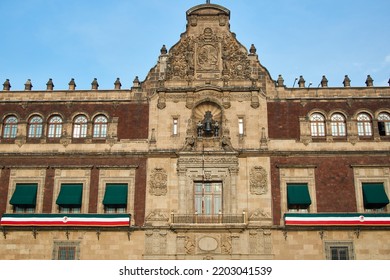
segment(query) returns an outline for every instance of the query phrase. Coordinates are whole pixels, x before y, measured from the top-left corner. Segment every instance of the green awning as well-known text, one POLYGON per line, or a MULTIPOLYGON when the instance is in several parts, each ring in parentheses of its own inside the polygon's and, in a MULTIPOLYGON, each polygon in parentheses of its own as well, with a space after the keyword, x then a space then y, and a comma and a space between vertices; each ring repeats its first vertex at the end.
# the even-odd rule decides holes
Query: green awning
POLYGON ((389 203, 389 199, 385 191, 383 183, 363 183, 362 185, 363 191, 363 195, 364 207, 368 209, 376 209, 385 207, 389 203))
POLYGON ((305 207, 307 207, 311 204, 311 200, 310 195, 308 189, 308 185, 306 184, 287 184, 287 197, 288 205, 297 205, 305 207))
POLYGON ((126 207, 127 205, 128 189, 128 185, 126 184, 107 184, 103 201, 104 206, 119 207, 126 207))
POLYGON ((83 184, 61 184, 61 189, 56 201, 56 204, 63 207, 81 207, 82 201, 83 184))
POLYGON ((38 184, 34 183, 30 184, 16 184, 16 188, 14 192, 10 201, 10 204, 15 206, 30 207, 32 208, 35 207, 36 203, 37 192, 38 184))

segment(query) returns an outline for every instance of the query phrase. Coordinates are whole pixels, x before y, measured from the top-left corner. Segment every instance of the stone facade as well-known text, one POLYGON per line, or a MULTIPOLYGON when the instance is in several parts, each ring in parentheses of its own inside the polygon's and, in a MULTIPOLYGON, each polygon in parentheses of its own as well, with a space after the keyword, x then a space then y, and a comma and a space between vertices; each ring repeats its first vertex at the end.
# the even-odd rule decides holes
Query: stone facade
MULTIPOLYGON (((290 226, 286 223, 285 213, 293 213, 313 215, 327 213, 331 215, 356 213, 362 223, 371 214, 386 218, 390 210, 387 204, 378 212, 365 210, 362 183, 381 183, 386 194, 390 194, 390 118, 390 87, 375 87, 369 82, 366 87, 328 88, 325 76, 320 88, 305 88, 303 76, 298 88, 286 88, 280 75, 276 81, 260 63, 254 46, 244 48, 230 30, 230 11, 218 5, 204 4, 187 10, 187 27, 177 43, 169 49, 163 46, 157 64, 142 83, 136 78, 132 90, 122 90, 117 80, 114 90, 99 90, 96 81, 94 90, 77 91, 72 87, 65 91, 39 91, 17 92, 8 90, 9 80, 0 94, 1 137, 0 142, 0 213, 5 217, 16 217, 16 206, 10 203, 18 184, 37 184, 37 194, 33 212, 49 217, 63 213, 57 202, 63 184, 81 184, 84 188, 79 212, 85 216, 99 214, 111 216, 105 198, 110 185, 126 186, 127 197, 112 209, 131 214, 129 226, 79 226, 1 225, 0 250, 3 259, 55 259, 65 257, 80 259, 326 259, 348 255, 348 259, 390 259, 390 248, 386 247, 390 224, 373 225, 323 224, 290 226), (288 193, 289 184, 305 184, 311 204, 303 209, 290 208, 288 193), (53 117, 61 118, 61 123, 52 124, 53 117), (86 122, 78 122, 78 116, 84 117, 86 122), (335 114, 342 119, 335 122, 335 114)), ((64 213, 64 222, 73 217, 70 213, 64 213)))

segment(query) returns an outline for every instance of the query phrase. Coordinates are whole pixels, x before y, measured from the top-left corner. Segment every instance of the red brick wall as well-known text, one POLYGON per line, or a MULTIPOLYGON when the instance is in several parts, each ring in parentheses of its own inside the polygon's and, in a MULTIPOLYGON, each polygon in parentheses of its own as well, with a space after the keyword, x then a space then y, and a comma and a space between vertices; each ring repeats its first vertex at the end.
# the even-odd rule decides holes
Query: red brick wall
POLYGON ((10 174, 10 169, 8 168, 4 168, 0 170, 1 175, 0 176, 0 217, 6 210, 7 200, 9 184, 10 174))
POLYGON ((89 208, 88 212, 91 213, 97 213, 98 194, 99 182, 99 170, 95 167, 94 166, 91 170, 90 179, 90 184, 89 203, 89 208))
POLYGON ((273 211, 273 218, 274 224, 278 225, 283 213, 281 213, 281 206, 280 181, 280 177, 278 165, 306 165, 315 165, 315 178, 316 190, 317 212, 356 212, 357 210, 353 171, 351 165, 358 164, 390 164, 390 158, 387 156, 339 156, 329 157, 331 156, 322 157, 313 155, 304 157, 271 157, 271 180, 273 211))
POLYGON ((76 113, 83 113, 91 118, 98 113, 104 113, 110 118, 118 117, 118 139, 148 139, 148 133, 149 111, 148 103, 139 103, 128 103, 115 106, 108 103, 79 103, 68 106, 63 104, 54 103, 52 104, 28 104, 25 110, 22 106, 15 104, 0 104, 0 119, 2 119, 5 114, 15 114, 20 118, 26 120, 34 113, 41 114, 45 119, 55 113, 61 114, 65 119, 67 121, 72 121, 72 116, 76 113))
POLYGON ((0 215, 5 212, 8 197, 8 190, 10 171, 6 166, 38 166, 47 165, 46 178, 44 189, 43 212, 51 214, 54 183, 54 179, 55 169, 49 166, 71 167, 80 165, 93 166, 91 170, 91 179, 89 209, 89 213, 96 213, 97 209, 97 204, 99 175, 99 171, 95 166, 99 165, 108 166, 137 165, 135 177, 135 197, 134 202, 135 212, 131 213, 134 217, 136 224, 140 226, 144 224, 145 212, 146 184, 146 157, 129 157, 124 156, 120 157, 87 157, 74 155, 73 157, 56 157, 52 158, 42 157, 31 158, 17 157, 9 157, 1 159, 2 164, 6 167, 1 171, 0 184, 0 215))
POLYGON ((54 182, 55 173, 55 169, 49 167, 46 171, 45 183, 44 188, 43 204, 43 208, 42 212, 45 213, 51 213, 52 211, 53 192, 54 182))
POLYGON ((382 108, 390 108, 390 100, 368 100, 354 101, 349 103, 345 101, 310 102, 305 104, 298 101, 292 101, 270 102, 267 104, 269 129, 269 138, 274 139, 300 139, 299 117, 307 116, 309 112, 315 109, 319 109, 329 113, 334 110, 339 110, 348 114, 348 117, 352 117, 357 111, 362 109, 374 112, 382 108))

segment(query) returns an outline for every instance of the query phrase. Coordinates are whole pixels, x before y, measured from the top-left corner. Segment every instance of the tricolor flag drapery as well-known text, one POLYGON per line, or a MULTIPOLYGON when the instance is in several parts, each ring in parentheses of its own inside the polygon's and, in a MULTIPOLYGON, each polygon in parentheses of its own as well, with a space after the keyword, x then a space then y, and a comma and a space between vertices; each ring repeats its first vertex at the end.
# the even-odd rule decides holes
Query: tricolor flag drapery
POLYGON ((61 227, 68 226, 97 227, 119 227, 130 226, 131 215, 127 214, 3 214, 0 221, 0 226, 57 226, 61 227))
POLYGON ((390 214, 368 213, 317 213, 313 214, 299 213, 287 213, 284 215, 285 225, 288 226, 390 226, 390 214))

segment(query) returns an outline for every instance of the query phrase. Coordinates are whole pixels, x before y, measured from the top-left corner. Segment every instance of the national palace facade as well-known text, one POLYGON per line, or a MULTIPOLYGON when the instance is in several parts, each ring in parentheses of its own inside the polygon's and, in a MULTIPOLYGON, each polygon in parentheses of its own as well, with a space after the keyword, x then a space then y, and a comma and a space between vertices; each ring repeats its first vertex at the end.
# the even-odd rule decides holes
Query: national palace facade
POLYGON ((325 75, 318 88, 306 86, 302 76, 293 88, 285 87, 282 75, 274 79, 259 61, 255 46, 244 47, 230 30, 230 11, 222 6, 206 3, 187 10, 187 26, 179 41, 169 49, 163 45, 158 61, 143 82, 136 78, 131 89, 123 89, 118 78, 112 90, 102 90, 95 79, 90 90, 79 90, 72 79, 67 90, 54 90, 52 80, 48 81, 46 90, 32 90, 31 80, 26 82, 24 91, 12 90, 10 81, 6 80, 0 93, 0 259, 192 259, 390 259, 390 205, 390 87, 376 87, 369 75, 365 87, 352 87, 347 75, 342 87, 329 87, 325 75))

